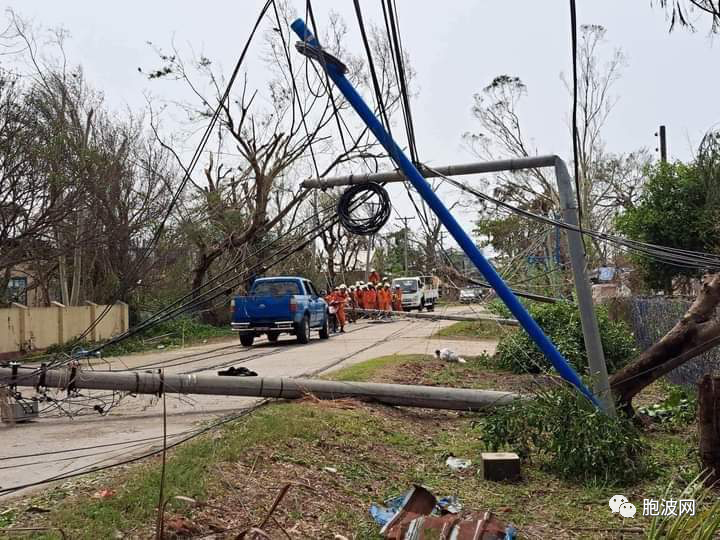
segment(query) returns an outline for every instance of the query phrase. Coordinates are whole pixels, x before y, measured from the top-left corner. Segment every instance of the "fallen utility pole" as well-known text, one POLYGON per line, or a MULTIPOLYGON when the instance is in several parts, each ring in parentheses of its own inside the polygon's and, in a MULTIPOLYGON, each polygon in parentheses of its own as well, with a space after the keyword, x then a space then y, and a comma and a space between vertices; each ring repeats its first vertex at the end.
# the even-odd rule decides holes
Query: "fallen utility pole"
POLYGON ((437 409, 476 411, 510 403, 522 396, 509 392, 447 388, 413 385, 355 382, 342 382, 299 378, 277 377, 254 377, 202 376, 191 374, 167 374, 160 372, 114 372, 84 371, 77 368, 69 368, 45 370, 34 368, 19 367, 15 368, 0 368, 0 384, 10 386, 87 389, 92 390, 113 390, 137 394, 194 394, 296 399, 311 395, 319 399, 332 399, 349 398, 364 401, 372 401, 391 405, 437 409))
MULTIPOLYGON (((561 376, 575 387, 598 407, 611 415, 616 414, 610 392, 602 347, 585 271, 584 251, 579 233, 575 236, 568 234, 573 269, 586 347, 593 380, 594 394, 589 391, 578 374, 519 301, 512 291, 441 201, 423 175, 404 153, 345 75, 347 68, 342 62, 325 51, 302 19, 296 19, 290 26, 302 41, 296 44, 297 50, 302 54, 319 62, 325 72, 401 170, 403 177, 409 181, 482 274, 561 376)), ((525 159, 525 163, 534 163, 529 168, 554 165, 559 187, 559 195, 565 221, 572 225, 581 225, 577 222, 579 209, 572 206, 572 184, 565 164, 558 156, 544 156, 525 159)), ((518 168, 517 162, 523 160, 512 160, 504 169, 518 168)))
MULTIPOLYGON (((475 317, 456 315, 428 313, 413 313, 401 311, 391 311, 390 314, 394 316, 435 321, 442 320, 469 322, 476 322, 483 321, 494 322, 503 325, 520 327, 520 322, 514 319, 491 317, 475 317)), ((358 313, 374 315, 388 315, 387 311, 372 309, 365 309, 355 308, 350 310, 358 313)))

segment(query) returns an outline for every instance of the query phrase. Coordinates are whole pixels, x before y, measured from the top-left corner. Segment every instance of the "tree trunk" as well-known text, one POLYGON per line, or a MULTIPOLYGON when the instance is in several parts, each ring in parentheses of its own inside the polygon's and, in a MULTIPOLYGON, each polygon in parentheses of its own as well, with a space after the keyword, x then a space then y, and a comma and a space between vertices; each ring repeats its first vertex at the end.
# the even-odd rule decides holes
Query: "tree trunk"
POLYGON ((706 485, 711 486, 720 480, 720 377, 713 377, 707 373, 698 385, 698 417, 699 451, 703 467, 709 472, 705 481, 706 485))
POLYGON ((80 301, 81 273, 82 267, 81 250, 79 246, 74 247, 73 262, 73 271, 70 298, 70 305, 79 305, 80 301))
POLYGON ((61 302, 65 305, 69 305, 70 300, 69 295, 67 280, 67 274, 66 259, 65 255, 60 255, 58 258, 58 275, 60 284, 61 302))
POLYGON ((720 337, 720 321, 714 318, 716 308, 720 300, 720 272, 706 277, 697 298, 679 322, 659 341, 640 354, 638 359, 613 375, 609 381, 613 392, 627 412, 632 414, 632 400, 634 396, 651 383, 689 360, 711 348, 714 339, 720 337))

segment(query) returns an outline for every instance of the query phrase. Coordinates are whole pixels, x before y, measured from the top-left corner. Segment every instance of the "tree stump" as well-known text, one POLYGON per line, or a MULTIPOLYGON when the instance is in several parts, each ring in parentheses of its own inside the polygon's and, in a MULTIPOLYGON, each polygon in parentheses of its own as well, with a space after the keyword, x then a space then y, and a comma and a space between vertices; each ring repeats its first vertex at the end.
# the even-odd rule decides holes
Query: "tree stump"
POLYGON ((713 377, 707 373, 702 379, 698 386, 698 418, 699 448, 702 465, 709 472, 706 481, 707 486, 720 482, 720 377, 713 377))

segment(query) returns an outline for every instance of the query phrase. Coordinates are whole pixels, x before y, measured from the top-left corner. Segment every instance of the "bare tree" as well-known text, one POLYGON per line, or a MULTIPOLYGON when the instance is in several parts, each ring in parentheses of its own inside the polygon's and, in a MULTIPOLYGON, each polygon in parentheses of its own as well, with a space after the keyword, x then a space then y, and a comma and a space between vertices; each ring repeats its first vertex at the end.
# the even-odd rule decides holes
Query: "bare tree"
MULTIPOLYGON (((271 78, 266 88, 268 98, 262 103, 246 76, 239 92, 226 101, 221 100, 226 84, 209 59, 202 57, 186 61, 175 47, 170 55, 159 51, 164 66, 150 74, 151 78, 173 78, 183 82, 196 97, 196 101, 182 106, 192 126, 208 120, 216 106, 220 108, 218 133, 213 142, 215 148, 208 155, 203 179, 190 179, 200 200, 194 203, 186 201, 181 208, 183 227, 194 229, 191 236, 196 248, 192 285, 196 290, 205 283, 214 265, 275 230, 287 227, 286 221, 296 215, 296 207, 306 200, 307 191, 293 187, 302 175, 322 176, 355 163, 373 163, 382 155, 366 128, 343 117, 350 105, 330 90, 326 76, 311 63, 299 59, 289 48, 288 6, 281 5, 282 16, 272 21, 272 29, 266 33, 265 59, 271 78)), ((340 48, 346 28, 340 17, 332 14, 322 42, 351 67, 352 76, 360 85, 368 83, 361 60, 340 48)), ((385 93, 390 96, 391 80, 382 69, 385 93)), ((376 50, 387 49, 376 32, 373 44, 376 50)))
MULTIPOLYGON (((579 148, 578 159, 581 211, 584 227, 605 231, 610 230, 618 204, 631 205, 639 194, 643 178, 642 171, 651 158, 645 149, 626 155, 615 155, 607 152, 602 137, 602 130, 618 99, 612 94, 612 87, 620 76, 625 57, 619 49, 612 51, 606 62, 600 60, 607 30, 598 25, 585 25, 581 27, 578 54, 578 112, 579 148)), ((482 126, 482 132, 465 134, 465 138, 473 151, 483 159, 491 159, 501 156, 527 157, 538 153, 522 127, 517 105, 528 90, 520 78, 503 75, 497 77, 474 98, 475 102, 472 111, 482 126)), ((545 214, 558 214, 559 206, 556 182, 552 174, 544 170, 531 170, 498 175, 493 186, 493 196, 522 208, 545 214)), ((595 242, 595 253, 603 260, 609 256, 606 246, 595 242)))
MULTIPOLYGON (((82 68, 70 66, 64 52, 65 33, 61 30, 45 31, 35 28, 10 11, 11 33, 22 48, 16 54, 26 67, 20 78, 16 108, 23 111, 23 129, 32 137, 12 148, 25 155, 24 162, 33 165, 15 185, 25 184, 26 198, 16 198, 15 205, 27 215, 23 230, 16 228, 7 235, 27 253, 27 262, 46 300, 50 299, 51 283, 57 284, 62 303, 76 305, 85 299, 100 301, 126 300, 142 276, 147 276, 156 260, 138 257, 138 251, 166 200, 166 189, 172 181, 166 152, 144 136, 143 119, 128 112, 124 120, 108 111, 100 94, 86 83, 82 68)), ((14 260, 4 264, 5 273, 22 261, 14 260)), ((13 153, 0 150, 9 166, 13 153)))
POLYGON ((693 14, 698 13, 711 20, 711 32, 716 33, 720 30, 720 3, 716 0, 657 0, 661 7, 665 9, 670 19, 670 28, 671 32, 677 25, 695 30, 695 21, 693 21, 693 14))

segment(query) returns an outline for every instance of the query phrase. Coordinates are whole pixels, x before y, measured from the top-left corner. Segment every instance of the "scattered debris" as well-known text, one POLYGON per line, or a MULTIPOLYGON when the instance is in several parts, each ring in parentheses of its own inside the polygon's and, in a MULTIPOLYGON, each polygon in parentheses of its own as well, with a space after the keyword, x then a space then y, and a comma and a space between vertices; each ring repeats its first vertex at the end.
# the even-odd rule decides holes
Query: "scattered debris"
POLYGON ((113 497, 116 493, 116 491, 112 489, 102 489, 92 495, 92 498, 101 499, 109 498, 113 497))
POLYGON ((181 516, 173 516, 165 521, 164 527, 167 532, 172 533, 178 536, 190 536, 195 535, 201 532, 200 527, 187 517, 181 516))
POLYGON ((323 466, 323 471, 325 471, 331 473, 336 473, 338 472, 336 468, 332 467, 326 467, 328 466, 324 467, 323 466))
POLYGON ((466 360, 458 355, 453 351, 447 348, 443 348, 435 351, 436 357, 443 361, 454 363, 467 363, 466 360))
POLYGON ((481 466, 483 479, 495 481, 511 480, 520 476, 520 458, 516 453, 506 452, 499 452, 495 453, 481 453, 481 466))
POLYGON ((163 344, 159 345, 156 348, 161 350, 165 348, 165 345, 161 345, 163 344))
POLYGON ((472 463, 470 460, 457 458, 453 456, 449 456, 446 461, 446 465, 450 468, 455 471, 461 471, 466 469, 470 467, 472 463))
MULTIPOLYGON (((256 527, 252 527, 241 532, 236 538, 236 540, 271 540, 271 537, 264 532, 263 529, 272 517, 274 512, 286 494, 293 484, 289 483, 284 485, 281 489, 272 505, 268 511, 264 519, 260 525, 256 527)), ((287 531, 283 530, 287 537, 287 531)))
POLYGON ((446 497, 438 501, 432 493, 422 486, 416 485, 405 495, 388 500, 385 507, 372 504, 370 513, 374 520, 382 525, 381 534, 389 540, 433 539, 444 540, 454 539, 461 540, 515 540, 517 531, 511 526, 506 526, 489 511, 482 514, 472 513, 465 517, 457 515, 462 511, 462 506, 456 497, 446 497))
POLYGON ((257 376, 257 373, 243 366, 237 368, 233 366, 225 370, 218 371, 218 376, 257 376))
POLYGON ((33 505, 30 505, 25 511, 29 513, 48 513, 52 511, 49 509, 33 505))
POLYGON ((451 514, 457 514, 461 512, 463 508, 462 504, 456 496, 442 497, 437 503, 437 508, 440 508, 443 512, 451 514))
POLYGON ((371 516, 379 525, 384 526, 396 515, 402 506, 406 496, 400 496, 389 499, 385 501, 385 506, 383 506, 372 504, 369 511, 371 516))
POLYGON ((26 532, 30 533, 41 532, 50 532, 57 531, 60 535, 61 539, 64 540, 68 537, 63 529, 59 528, 49 527, 15 527, 9 528, 0 529, 0 533, 14 533, 22 533, 26 532))

